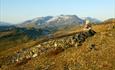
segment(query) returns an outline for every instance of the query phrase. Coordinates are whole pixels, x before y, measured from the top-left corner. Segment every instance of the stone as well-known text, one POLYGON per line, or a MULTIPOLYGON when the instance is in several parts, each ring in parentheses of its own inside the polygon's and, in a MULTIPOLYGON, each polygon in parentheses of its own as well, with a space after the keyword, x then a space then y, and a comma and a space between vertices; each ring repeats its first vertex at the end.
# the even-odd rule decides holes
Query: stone
POLYGON ((41 47, 40 43, 39 45, 35 46, 38 48, 41 47))
POLYGON ((58 46, 56 42, 54 45, 54 47, 57 47, 58 46))
POLYGON ((96 32, 93 30, 88 30, 90 31, 85 31, 78 33, 72 37, 73 40, 78 43, 78 46, 81 46, 83 42, 84 42, 86 38, 93 36, 96 32))
POLYGON ((92 50, 92 49, 96 50, 96 46, 95 48, 96 45, 95 44, 91 44, 89 48, 92 50))
POLYGON ((36 53, 32 55, 34 56, 31 57, 37 57, 37 54, 36 53))

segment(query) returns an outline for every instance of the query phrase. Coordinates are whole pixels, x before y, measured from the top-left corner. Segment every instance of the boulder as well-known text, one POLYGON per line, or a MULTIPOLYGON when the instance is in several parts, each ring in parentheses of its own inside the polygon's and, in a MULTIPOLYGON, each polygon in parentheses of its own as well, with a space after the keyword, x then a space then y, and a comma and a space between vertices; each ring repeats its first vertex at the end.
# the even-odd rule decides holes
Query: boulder
POLYGON ((81 46, 83 42, 84 42, 86 38, 93 36, 96 32, 93 30, 90 30, 86 31, 80 32, 75 35, 74 35, 72 39, 76 42, 79 43, 78 46, 81 46))

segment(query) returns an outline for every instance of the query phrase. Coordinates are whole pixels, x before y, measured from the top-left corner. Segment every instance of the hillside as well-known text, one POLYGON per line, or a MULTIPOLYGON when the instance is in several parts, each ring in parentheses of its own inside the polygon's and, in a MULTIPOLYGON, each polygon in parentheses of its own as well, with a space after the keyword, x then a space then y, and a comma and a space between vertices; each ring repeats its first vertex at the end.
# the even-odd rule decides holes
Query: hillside
POLYGON ((21 47, 19 47, 11 48, 0 53, 0 69, 3 70, 114 70, 115 68, 115 53, 115 39, 115 22, 112 21, 114 20, 109 20, 109 24, 108 22, 101 23, 103 24, 93 25, 93 29, 96 33, 92 36, 87 37, 83 42, 79 45, 77 41, 74 41, 74 37, 79 33, 82 31, 81 27, 78 28, 74 27, 67 30, 69 31, 67 31, 63 29, 59 29, 62 31, 58 31, 53 34, 52 33, 52 37, 45 37, 42 39, 34 41, 27 42, 28 44, 32 44, 31 45, 30 47, 24 47, 24 44, 19 43, 21 47))

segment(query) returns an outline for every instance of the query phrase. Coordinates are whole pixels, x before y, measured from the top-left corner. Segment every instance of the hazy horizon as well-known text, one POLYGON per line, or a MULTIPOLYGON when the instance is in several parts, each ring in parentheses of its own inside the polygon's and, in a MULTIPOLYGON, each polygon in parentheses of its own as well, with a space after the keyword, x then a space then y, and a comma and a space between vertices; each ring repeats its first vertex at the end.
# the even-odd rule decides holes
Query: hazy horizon
POLYGON ((18 23, 22 22, 26 20, 32 19, 37 17, 48 16, 57 16, 62 14, 65 15, 76 15, 81 18, 82 17, 91 17, 96 18, 102 20, 104 20, 110 18, 115 18, 115 12, 114 14, 115 10, 115 1, 113 0, 0 0, 0 21, 3 21, 13 23, 18 23))

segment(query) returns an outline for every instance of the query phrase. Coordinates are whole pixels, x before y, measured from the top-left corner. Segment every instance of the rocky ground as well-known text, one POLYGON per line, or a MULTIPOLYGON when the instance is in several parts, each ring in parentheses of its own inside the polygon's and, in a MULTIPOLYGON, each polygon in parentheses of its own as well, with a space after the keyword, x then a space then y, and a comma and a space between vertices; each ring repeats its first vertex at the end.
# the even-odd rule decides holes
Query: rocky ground
POLYGON ((6 56, 1 56, 0 59, 0 69, 3 70, 114 70, 115 68, 115 53, 115 40, 114 42, 115 36, 115 23, 112 23, 110 24, 94 25, 93 28, 94 31, 86 32, 88 31, 78 32, 77 33, 72 35, 59 38, 51 39, 51 40, 40 43, 32 47, 27 48, 23 48, 14 52, 13 54, 6 56))

